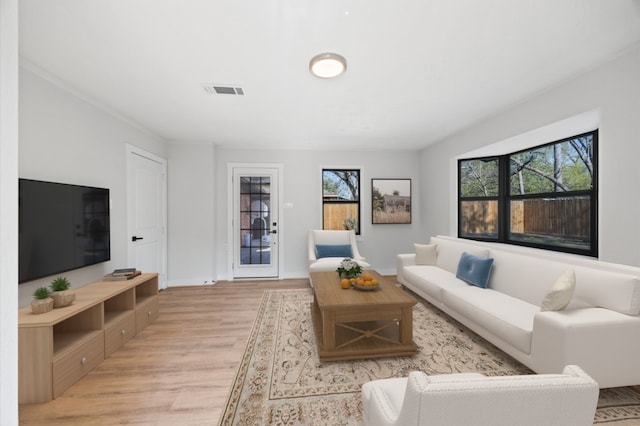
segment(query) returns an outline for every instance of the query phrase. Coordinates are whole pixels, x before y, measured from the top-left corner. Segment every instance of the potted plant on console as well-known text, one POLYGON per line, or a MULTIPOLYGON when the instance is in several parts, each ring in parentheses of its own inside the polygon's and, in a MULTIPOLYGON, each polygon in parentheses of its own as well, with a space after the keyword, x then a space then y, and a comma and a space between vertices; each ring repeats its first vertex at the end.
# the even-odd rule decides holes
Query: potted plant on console
POLYGON ((52 291, 51 296, 54 302, 54 308, 59 308, 67 306, 73 303, 75 299, 75 292, 70 289, 70 283, 66 277, 56 277, 51 283, 50 287, 52 291))
POLYGON ((52 310, 54 305, 54 301, 50 296, 50 290, 46 287, 39 287, 34 291, 33 295, 34 299, 31 303, 32 312, 35 314, 40 314, 48 312, 52 310))

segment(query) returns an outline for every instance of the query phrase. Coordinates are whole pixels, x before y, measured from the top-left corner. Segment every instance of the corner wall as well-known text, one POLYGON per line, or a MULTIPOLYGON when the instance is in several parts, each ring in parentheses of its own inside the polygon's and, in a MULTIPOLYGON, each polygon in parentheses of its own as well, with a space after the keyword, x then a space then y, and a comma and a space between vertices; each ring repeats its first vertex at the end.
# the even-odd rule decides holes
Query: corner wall
POLYGON ((210 284, 216 279, 215 266, 215 205, 215 175, 214 171, 215 153, 215 146, 208 144, 173 143, 168 146, 169 163, 168 178, 168 197, 170 201, 168 208, 168 264, 169 286, 176 286, 210 284))
POLYGON ((228 258, 230 249, 226 240, 227 230, 231 223, 230 213, 227 204, 228 188, 227 163, 274 163, 283 165, 284 190, 280 197, 281 205, 289 204, 291 208, 282 208, 279 227, 281 256, 284 262, 284 270, 279 272, 282 278, 308 277, 307 244, 307 233, 310 228, 322 229, 322 186, 321 169, 328 167, 353 167, 361 169, 361 225, 362 233, 358 243, 361 254, 382 273, 395 273, 395 257, 397 253, 413 250, 413 243, 427 241, 427 237, 420 232, 420 183, 418 177, 418 157, 414 151, 376 151, 368 152, 292 150, 237 150, 226 148, 217 148, 215 165, 216 183, 215 193, 217 273, 219 279, 228 279, 228 258), (412 180, 412 224, 371 225, 371 178, 407 178, 412 180))
POLYGON ((0 422, 4 425, 17 425, 19 420, 18 399, 18 361, 17 290, 18 270, 17 254, 18 248, 17 216, 18 208, 18 187, 17 183, 18 165, 18 0, 0 0, 0 91, 1 95, 0 100, 0 379, 0 422))
MULTIPOLYGON (((62 83, 36 70, 21 65, 19 77, 19 177, 41 180, 110 188, 111 203, 111 261, 65 273, 75 288, 100 279, 107 273, 127 263, 126 167, 126 143, 134 145, 162 157, 167 157, 163 140, 127 122, 67 87, 62 83)), ((30 302, 32 293, 35 288, 48 285, 53 277, 49 277, 19 285, 19 306, 27 306, 30 302)))
POLYGON ((454 235, 457 225, 456 208, 457 198, 455 176, 450 168, 456 158, 470 152, 536 129, 598 109, 600 116, 599 151, 599 251, 601 260, 640 266, 640 258, 637 247, 640 240, 640 228, 637 224, 637 219, 640 215, 640 197, 636 195, 635 184, 640 181, 640 168, 638 162, 640 155, 640 79, 640 45, 614 60, 511 108, 507 111, 468 128, 421 151, 421 178, 422 222, 424 231, 429 235, 454 235))

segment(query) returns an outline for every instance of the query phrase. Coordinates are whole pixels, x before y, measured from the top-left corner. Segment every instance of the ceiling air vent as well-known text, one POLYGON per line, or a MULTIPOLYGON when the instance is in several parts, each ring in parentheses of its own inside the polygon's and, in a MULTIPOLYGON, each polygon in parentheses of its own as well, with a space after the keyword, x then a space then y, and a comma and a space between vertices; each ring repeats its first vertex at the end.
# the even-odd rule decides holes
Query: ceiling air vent
POLYGON ((208 94, 213 95, 217 94, 232 95, 244 95, 244 90, 239 87, 226 86, 207 84, 203 84, 203 88, 208 94))

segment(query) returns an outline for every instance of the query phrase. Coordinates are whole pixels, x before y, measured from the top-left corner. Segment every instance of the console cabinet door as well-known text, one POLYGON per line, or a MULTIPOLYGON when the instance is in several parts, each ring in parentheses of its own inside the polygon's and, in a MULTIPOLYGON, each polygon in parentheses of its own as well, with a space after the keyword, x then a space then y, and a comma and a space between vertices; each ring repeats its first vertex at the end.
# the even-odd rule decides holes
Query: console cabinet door
POLYGON ((146 301, 136 308, 136 332, 139 332, 143 329, 157 318, 159 314, 159 300, 158 296, 154 296, 146 301))
POLYGON ((118 320, 112 325, 105 329, 105 358, 108 357, 136 335, 136 324, 135 313, 133 310, 129 312, 122 318, 118 320))
POLYGON ((53 397, 56 398, 77 381, 89 372, 104 360, 104 332, 101 331, 86 342, 71 351, 53 362, 53 397))

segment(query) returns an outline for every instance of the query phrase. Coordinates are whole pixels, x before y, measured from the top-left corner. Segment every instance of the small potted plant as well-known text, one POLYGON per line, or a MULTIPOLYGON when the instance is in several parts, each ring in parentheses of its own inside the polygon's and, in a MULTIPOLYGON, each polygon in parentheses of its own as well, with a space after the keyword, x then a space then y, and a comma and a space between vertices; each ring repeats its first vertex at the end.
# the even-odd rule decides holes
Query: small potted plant
POLYGON ((343 226, 345 230, 355 230, 357 226, 357 218, 350 216, 351 217, 347 217, 344 221, 343 226))
POLYGON ((34 299, 31 303, 32 312, 35 314, 40 314, 48 312, 52 310, 54 305, 54 301, 50 296, 50 290, 46 287, 39 287, 34 291, 33 295, 34 299))
POLYGON ((344 258, 341 262, 339 266, 336 270, 340 277, 344 277, 349 278, 355 277, 361 274, 362 270, 361 266, 351 258, 344 258))
POLYGON ((56 277, 51 283, 50 287, 52 291, 51 296, 54 302, 54 308, 59 308, 67 306, 73 303, 75 299, 75 293, 70 288, 70 283, 66 277, 56 277))

